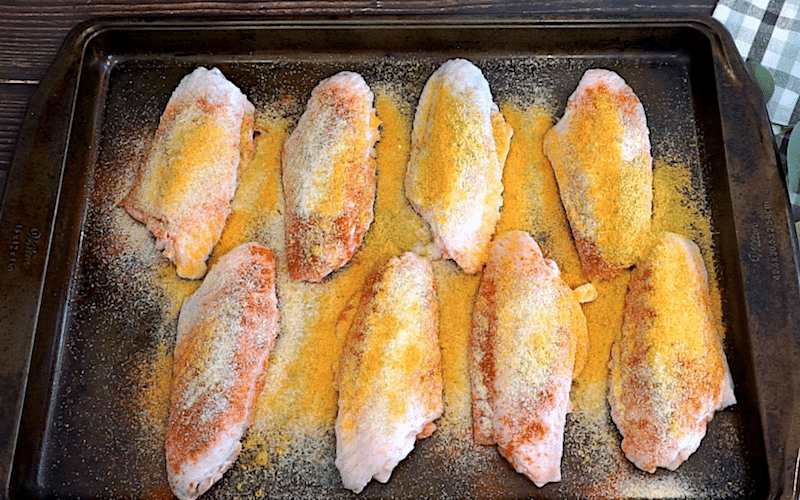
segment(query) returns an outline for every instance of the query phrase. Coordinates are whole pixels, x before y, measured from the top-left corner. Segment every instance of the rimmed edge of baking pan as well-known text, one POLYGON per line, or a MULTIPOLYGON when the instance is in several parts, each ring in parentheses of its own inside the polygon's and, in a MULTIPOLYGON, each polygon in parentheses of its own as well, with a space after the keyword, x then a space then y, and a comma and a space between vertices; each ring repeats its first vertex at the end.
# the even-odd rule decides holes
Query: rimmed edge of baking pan
MULTIPOLYGON (((72 272, 69 256, 50 259, 53 239, 64 241, 78 237, 70 224, 79 214, 63 219, 59 212, 65 162, 71 146, 82 139, 71 136, 78 106, 93 103, 88 97, 81 101, 78 91, 88 45, 110 31, 195 29, 209 30, 303 29, 308 30, 360 29, 387 26, 409 28, 419 27, 455 30, 460 28, 605 27, 687 26, 707 36, 712 53, 718 103, 708 103, 719 110, 721 132, 725 142, 706 155, 724 155, 727 168, 727 187, 735 207, 753 209, 731 212, 739 262, 726 262, 727 267, 739 269, 741 276, 728 276, 729 286, 740 290, 746 300, 738 318, 747 322, 748 344, 756 365, 771 368, 755 373, 755 390, 768 453, 771 498, 796 498, 798 449, 800 445, 800 374, 798 346, 798 281, 796 243, 788 201, 763 103, 754 102, 752 96, 758 94, 727 32, 713 19, 617 20, 573 19, 502 20, 444 19, 416 20, 288 21, 206 21, 146 20, 95 21, 83 25, 70 34, 51 70, 32 99, 15 156, 0 217, 0 247, 7 248, 0 278, 0 345, 6 354, 0 362, 0 384, 3 400, 0 422, 8 422, 7 441, 0 441, 0 471, 3 475, 3 496, 8 497, 15 452, 23 444, 18 432, 24 406, 46 405, 50 397, 47 391, 25 392, 31 368, 49 366, 59 350, 58 342, 44 342, 45 347, 34 349, 37 335, 51 334, 64 310, 40 307, 44 303, 68 304, 59 286, 72 272), (39 189, 43 198, 33 201, 28 194, 39 189), (753 135, 753 142, 739 139, 753 135)), ((218 51, 236 50, 217 37, 218 51)), ((102 50, 94 50, 92 58, 102 54, 102 50)))

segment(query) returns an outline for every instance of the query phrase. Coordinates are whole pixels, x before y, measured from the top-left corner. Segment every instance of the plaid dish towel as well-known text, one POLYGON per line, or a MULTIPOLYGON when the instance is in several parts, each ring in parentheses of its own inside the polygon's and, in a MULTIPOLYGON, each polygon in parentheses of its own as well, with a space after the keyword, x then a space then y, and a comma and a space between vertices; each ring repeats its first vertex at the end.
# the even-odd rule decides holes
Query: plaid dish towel
MULTIPOLYGON (((792 129, 786 126, 800 123, 800 30, 800 0, 719 0, 712 15, 730 31, 739 52, 746 61, 760 63, 774 78, 774 92, 766 106, 779 149, 781 163, 786 167, 787 163, 786 155, 790 134, 800 133, 800 124, 792 129)), ((787 186, 796 233, 800 241, 800 193, 787 181, 787 186)))
POLYGON ((723 23, 730 32, 741 55, 745 60, 758 62, 772 74, 775 82, 775 90, 766 107, 772 123, 783 126, 800 121, 800 107, 797 100, 800 95, 800 14, 800 0, 720 0, 714 10, 713 17, 723 23))

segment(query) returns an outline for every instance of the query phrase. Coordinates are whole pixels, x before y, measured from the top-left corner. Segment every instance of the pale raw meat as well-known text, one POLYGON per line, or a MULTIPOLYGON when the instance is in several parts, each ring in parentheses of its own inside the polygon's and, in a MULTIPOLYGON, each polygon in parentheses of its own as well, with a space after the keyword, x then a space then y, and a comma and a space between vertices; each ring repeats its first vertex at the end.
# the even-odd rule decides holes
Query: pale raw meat
POLYGON ((255 242, 238 246, 222 257, 207 275, 198 290, 183 303, 179 318, 174 360, 170 415, 166 439, 167 473, 172 492, 182 500, 197 498, 219 479, 238 457, 243 434, 252 421, 255 402, 264 385, 268 359, 279 330, 275 278, 275 261, 271 251, 255 242))
POLYGON ((374 478, 382 482, 388 481, 393 470, 414 448, 415 441, 431 434, 436 428, 434 422, 443 412, 443 386, 440 348, 438 338, 438 307, 431 266, 428 260, 410 252, 391 259, 368 283, 352 326, 348 333, 336 374, 336 384, 339 394, 336 426, 336 466, 340 472, 344 487, 358 493, 374 478))
POLYGON ((574 291, 561 280, 559 269, 554 261, 544 258, 536 242, 524 231, 510 231, 497 236, 490 247, 489 256, 475 303, 469 349, 474 433, 475 439, 479 444, 497 444, 500 452, 519 472, 525 474, 538 486, 561 480, 560 468, 566 415, 571 409, 569 397, 572 381, 585 365, 588 340, 586 322, 579 300, 591 300, 584 291, 574 291))
POLYGON ((570 224, 584 273, 589 280, 609 279, 635 264, 642 250, 641 243, 650 231, 653 193, 649 132, 643 106, 632 90, 619 75, 609 70, 593 69, 585 72, 573 94, 569 98, 564 115, 545 135, 544 151, 552 165, 565 211, 570 224))
POLYGON ((406 196, 414 208, 430 226, 436 244, 444 258, 454 259, 466 273, 475 273, 482 269, 487 257, 488 247, 499 217, 502 204, 502 176, 513 130, 505 121, 492 97, 488 83, 479 69, 470 62, 462 59, 453 59, 445 63, 433 73, 423 89, 414 118, 411 141, 411 151, 405 181, 406 196))
POLYGON ((231 208, 230 204, 236 189, 241 161, 249 161, 253 154, 254 107, 243 93, 216 68, 210 70, 200 67, 182 79, 170 98, 132 190, 121 204, 133 218, 144 223, 156 238, 155 247, 176 264, 177 275, 184 278, 199 279, 207 272, 206 260, 220 237, 231 208))
POLYGON ((362 242, 365 233, 373 221, 373 209, 376 187, 375 143, 379 140, 379 122, 373 104, 373 93, 359 74, 345 71, 336 74, 320 82, 313 90, 308 104, 295 129, 285 143, 282 156, 282 180, 286 204, 286 240, 289 271, 293 279, 320 282, 331 272, 345 265, 352 257, 362 242))
POLYGON ((621 335, 612 348, 608 399, 613 420, 622 435, 622 450, 630 461, 644 471, 653 472, 659 467, 674 470, 697 449, 715 412, 735 403, 733 384, 710 302, 706 269, 696 245, 685 237, 670 233, 663 233, 644 259, 633 271, 626 298, 621 335))

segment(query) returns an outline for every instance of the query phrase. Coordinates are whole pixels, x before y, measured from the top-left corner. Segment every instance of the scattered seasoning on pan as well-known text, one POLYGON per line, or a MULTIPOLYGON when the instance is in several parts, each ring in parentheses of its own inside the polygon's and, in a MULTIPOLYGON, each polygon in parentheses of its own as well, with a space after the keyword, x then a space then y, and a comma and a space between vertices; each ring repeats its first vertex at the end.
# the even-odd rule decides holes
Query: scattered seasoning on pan
MULTIPOLYGON (((376 146, 379 168, 374 222, 365 236, 365 240, 348 265, 332 274, 321 284, 294 282, 288 278, 284 264, 279 271, 278 293, 281 306, 283 330, 277 344, 264 392, 259 400, 256 420, 245 444, 262 450, 256 456, 255 465, 263 465, 274 459, 270 454, 290 451, 293 442, 304 442, 306 435, 316 436, 321 443, 327 443, 325 436, 332 428, 336 417, 337 397, 333 383, 333 372, 355 306, 360 298, 366 279, 390 258, 411 249, 417 242, 430 242, 430 236, 424 223, 404 200, 402 181, 408 156, 410 128, 410 108, 404 107, 386 88, 374 88, 377 113, 382 122, 381 139, 376 146)), ((276 220, 271 222, 280 227, 282 220, 276 220)))
MULTIPOLYGON (((653 230, 674 232, 690 239, 699 247, 707 269, 712 308, 717 321, 721 322, 722 314, 721 295, 717 275, 717 264, 714 259, 715 250, 713 240, 714 232, 711 222, 711 211, 705 199, 705 187, 699 178, 693 178, 691 169, 682 161, 668 156, 654 159, 654 191, 653 230)), ((725 328, 719 328, 720 335, 724 338, 725 328)))
POLYGON ((172 342, 163 341, 156 343, 152 359, 146 359, 141 363, 147 363, 147 366, 137 366, 136 371, 142 374, 142 379, 138 381, 140 385, 139 400, 139 420, 140 424, 147 434, 162 436, 165 435, 169 413, 170 399, 163 396, 169 394, 171 385, 173 361, 172 354, 172 342))
MULTIPOLYGON (((335 468, 333 432, 338 398, 333 386, 334 367, 366 278, 393 256, 412 249, 423 253, 430 248, 431 231, 406 201, 402 183, 409 154, 414 104, 400 84, 372 84, 377 112, 382 124, 381 139, 377 146, 378 171, 374 221, 352 261, 319 284, 294 282, 288 278, 284 249, 283 197, 280 184, 280 150, 302 108, 291 103, 260 103, 255 123, 262 129, 253 161, 242 171, 230 218, 208 264, 213 265, 227 250, 244 241, 255 240, 274 250, 278 268, 277 286, 281 313, 281 330, 271 359, 264 391, 259 398, 254 422, 246 435, 240 460, 219 485, 216 496, 266 496, 271 489, 264 484, 296 484, 286 475, 302 473, 309 479, 303 487, 336 494, 341 489, 335 468)), ((638 491, 672 497, 692 496, 679 474, 668 480, 639 475, 619 452, 619 438, 608 416, 606 400, 607 368, 611 345, 620 328, 629 271, 612 280, 597 284, 598 299, 582 306, 587 320, 590 347, 586 366, 573 385, 571 397, 575 407, 569 417, 565 438, 565 458, 576 470, 563 469, 565 480, 585 480, 589 498, 625 497, 638 491)), ((415 453, 435 454, 458 471, 476 471, 473 479, 460 479, 469 494, 507 494, 502 483, 509 476, 493 449, 473 444, 467 352, 473 302, 481 275, 466 275, 450 260, 433 261, 439 306, 445 409, 437 430, 415 453)), ((504 205, 496 234, 518 228, 532 233, 547 257, 556 260, 566 282, 573 287, 585 283, 552 169, 543 153, 542 140, 554 120, 549 107, 540 103, 525 105, 499 103, 508 124, 515 130, 504 172, 504 205)), ((153 338, 150 350, 137 358, 141 431, 154 453, 163 453, 163 436, 169 397, 174 327, 181 302, 197 285, 169 274, 170 264, 153 250, 149 236, 116 207, 118 221, 106 222, 110 232, 126 237, 109 246, 130 269, 136 266, 142 286, 138 294, 155 294, 160 308, 160 323, 148 329, 153 338)), ((653 229, 673 231, 691 238, 701 249, 707 264, 716 311, 721 309, 713 260, 712 229, 704 189, 681 158, 655 155, 653 229)))
POLYGON ((554 172, 543 151, 543 139, 553 122, 552 114, 542 106, 535 104, 525 108, 509 104, 502 107, 503 115, 515 131, 503 173, 504 199, 503 209, 496 234, 516 229, 527 231, 537 241, 545 256, 556 261, 562 274, 562 278, 573 288, 586 282, 560 198, 554 172))
POLYGON ((589 336, 589 347, 586 365, 573 385, 572 400, 583 417, 604 423, 606 419, 606 398, 609 362, 611 345, 621 330, 625 295, 630 272, 626 270, 612 279, 594 283, 598 293, 597 300, 582 305, 586 317, 589 336))
POLYGON ((213 250, 209 264, 213 265, 219 258, 240 243, 248 241, 254 238, 253 230, 262 219, 276 216, 282 201, 280 197, 280 169, 274 166, 279 165, 282 146, 288 135, 287 131, 288 123, 287 119, 279 115, 271 116, 260 113, 255 120, 261 129, 257 137, 255 154, 250 162, 240 169, 238 186, 231 204, 232 211, 228 218, 220 239, 213 250))
POLYGON ((437 291, 439 298, 440 328, 439 338, 442 354, 445 411, 437 423, 439 437, 472 440, 471 411, 471 392, 468 367, 468 341, 471 328, 473 302, 480 282, 480 274, 472 275, 465 274, 452 260, 440 260, 433 263, 437 291))

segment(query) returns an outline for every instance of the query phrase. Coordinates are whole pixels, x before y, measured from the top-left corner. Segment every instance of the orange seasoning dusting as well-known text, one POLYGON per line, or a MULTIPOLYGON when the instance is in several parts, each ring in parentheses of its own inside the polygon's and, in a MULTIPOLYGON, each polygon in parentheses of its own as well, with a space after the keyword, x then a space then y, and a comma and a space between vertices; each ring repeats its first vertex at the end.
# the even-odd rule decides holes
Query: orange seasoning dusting
POLYGON ((374 145, 379 138, 379 120, 373 107, 374 95, 362 77, 355 72, 342 71, 322 81, 314 88, 297 125, 284 143, 281 162, 285 204, 287 258, 292 279, 319 282, 333 271, 347 264, 362 243, 364 234, 373 220, 373 208, 376 187, 374 145))

